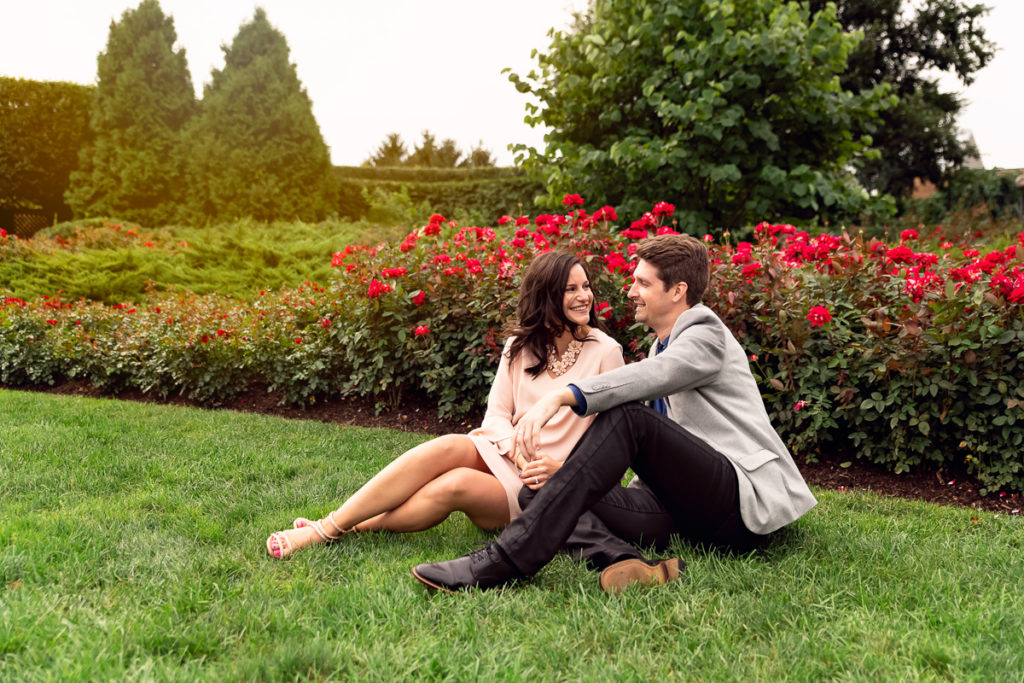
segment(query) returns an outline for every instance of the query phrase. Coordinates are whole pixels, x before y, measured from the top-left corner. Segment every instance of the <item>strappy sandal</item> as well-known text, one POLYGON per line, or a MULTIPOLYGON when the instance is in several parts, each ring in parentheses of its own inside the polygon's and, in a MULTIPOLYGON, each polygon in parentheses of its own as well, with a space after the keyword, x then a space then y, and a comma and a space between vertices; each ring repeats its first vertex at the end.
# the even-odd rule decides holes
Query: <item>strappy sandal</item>
POLYGON ((355 530, 355 526, 345 529, 338 526, 333 520, 334 510, 325 518, 333 529, 335 535, 330 534, 325 531, 321 520, 314 521, 303 517, 297 518, 293 521, 293 528, 297 529, 311 526, 325 544, 333 543, 343 536, 355 530))
MULTIPOLYGON (((331 543, 337 540, 342 536, 353 531, 355 527, 348 529, 343 529, 333 522, 333 511, 325 518, 334 530, 334 535, 330 534, 325 530, 321 520, 313 521, 306 518, 298 518, 293 521, 293 529, 312 527, 323 543, 331 543)), ((275 532, 268 537, 266 544, 268 554, 276 559, 284 559, 300 548, 293 549, 290 539, 282 532, 275 532), (273 545, 276 540, 276 553, 273 545)))

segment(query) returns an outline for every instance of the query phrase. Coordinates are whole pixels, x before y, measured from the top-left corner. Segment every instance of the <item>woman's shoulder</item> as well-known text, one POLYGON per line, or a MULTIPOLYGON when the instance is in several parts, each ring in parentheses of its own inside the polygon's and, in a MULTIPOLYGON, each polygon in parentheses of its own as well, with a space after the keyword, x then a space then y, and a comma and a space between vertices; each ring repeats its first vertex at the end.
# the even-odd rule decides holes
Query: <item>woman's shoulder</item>
POLYGON ((606 333, 593 327, 588 335, 588 339, 595 341, 602 347, 619 347, 622 345, 606 333))

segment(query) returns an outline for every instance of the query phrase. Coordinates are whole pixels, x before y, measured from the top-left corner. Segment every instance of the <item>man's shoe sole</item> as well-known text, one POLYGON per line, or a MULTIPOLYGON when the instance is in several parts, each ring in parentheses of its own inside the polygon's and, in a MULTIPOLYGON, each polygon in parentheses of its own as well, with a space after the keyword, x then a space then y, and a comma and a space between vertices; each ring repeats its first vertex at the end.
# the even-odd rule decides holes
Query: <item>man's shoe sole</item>
POLYGON ((652 565, 636 557, 611 564, 601 572, 599 581, 601 588, 610 594, 617 595, 633 583, 644 585, 661 585, 677 578, 681 567, 683 563, 677 558, 663 559, 652 565))
POLYGON ((425 578, 418 573, 415 567, 411 570, 412 576, 426 586, 428 590, 441 592, 449 594, 456 594, 456 591, 444 586, 435 583, 425 578))

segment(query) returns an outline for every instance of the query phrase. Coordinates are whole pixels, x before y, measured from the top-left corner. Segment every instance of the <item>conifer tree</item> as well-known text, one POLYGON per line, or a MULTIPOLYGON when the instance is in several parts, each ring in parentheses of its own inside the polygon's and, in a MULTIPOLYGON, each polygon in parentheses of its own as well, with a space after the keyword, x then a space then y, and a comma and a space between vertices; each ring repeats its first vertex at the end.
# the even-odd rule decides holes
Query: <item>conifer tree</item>
POLYGON ((407 150, 405 144, 398 133, 390 133, 373 154, 367 160, 366 165, 377 167, 388 167, 401 166, 407 155, 407 150))
POLYGON ((111 215, 149 225, 158 225, 178 219, 183 181, 183 165, 180 147, 182 129, 196 110, 195 94, 188 68, 184 49, 173 49, 177 38, 172 17, 165 16, 157 0, 144 0, 136 9, 124 11, 119 22, 112 22, 105 51, 98 56, 98 81, 89 122, 95 138, 80 151, 78 171, 72 173, 66 199, 76 215, 111 215))
POLYGON ((408 166, 433 168, 441 166, 438 147, 435 136, 428 130, 424 130, 422 134, 423 138, 420 144, 414 147, 414 152, 407 157, 405 164, 408 166))
POLYGON ((258 8, 252 21, 241 26, 230 47, 226 47, 224 70, 213 70, 211 83, 206 85, 200 113, 188 131, 189 149, 188 183, 191 207, 208 218, 229 219, 248 216, 260 220, 288 219, 319 220, 328 212, 331 164, 328 150, 312 111, 311 103, 290 60, 286 38, 270 24, 263 9, 258 8))

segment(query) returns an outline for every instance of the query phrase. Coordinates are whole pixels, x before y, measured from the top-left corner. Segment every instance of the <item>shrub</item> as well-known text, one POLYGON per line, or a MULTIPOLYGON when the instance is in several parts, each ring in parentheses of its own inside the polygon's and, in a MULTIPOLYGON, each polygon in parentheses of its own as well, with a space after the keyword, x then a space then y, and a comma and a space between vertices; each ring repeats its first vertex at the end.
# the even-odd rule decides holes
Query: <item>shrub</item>
POLYGON ((19 207, 39 205, 51 220, 55 213, 62 221, 71 217, 70 208, 64 203, 63 196, 69 182, 70 173, 77 166, 79 149, 91 139, 88 111, 94 95, 94 87, 70 83, 34 81, 0 77, 0 116, 4 124, 0 127, 0 189, 0 205, 19 207))
MULTIPOLYGON (((216 295, 153 294, 140 305, 108 305, 53 297, 27 301, 7 296, 0 305, 0 383, 53 383, 78 376, 110 392, 132 387, 164 395, 179 393, 210 403, 226 402, 256 383, 281 391, 286 401, 302 404, 329 396, 374 396, 379 407, 398 405, 406 392, 417 392, 436 402, 442 416, 461 417, 484 404, 500 351, 502 328, 513 312, 521 274, 535 254, 551 248, 568 249, 589 262, 601 313, 631 360, 642 358, 646 333, 632 322, 625 297, 636 240, 667 229, 675 207, 662 203, 621 232, 610 206, 591 215, 572 207, 580 199, 569 195, 569 212, 528 218, 503 216, 496 228, 459 225, 439 215, 401 240, 370 246, 351 245, 333 255, 336 278, 324 286, 311 281, 298 288, 262 293, 253 303, 216 295)), ((969 469, 990 489, 1024 489, 1024 328, 1024 231, 1007 247, 979 252, 966 237, 955 241, 936 227, 929 235, 905 229, 897 245, 846 233, 813 235, 789 225, 760 224, 749 241, 734 243, 705 236, 712 254, 712 286, 704 302, 717 311, 748 352, 770 416, 794 453, 809 459, 837 455, 880 463, 898 474, 920 465, 969 469)), ((0 238, 0 250, 25 248, 16 239, 0 238)))
POLYGON ((416 208, 425 204, 434 212, 449 216, 464 214, 474 222, 493 223, 500 215, 523 211, 523 207, 533 207, 535 198, 544 191, 541 184, 526 177, 525 171, 513 168, 461 168, 455 169, 335 167, 336 198, 335 205, 340 215, 356 218, 371 216, 375 206, 389 197, 403 198, 416 208))

